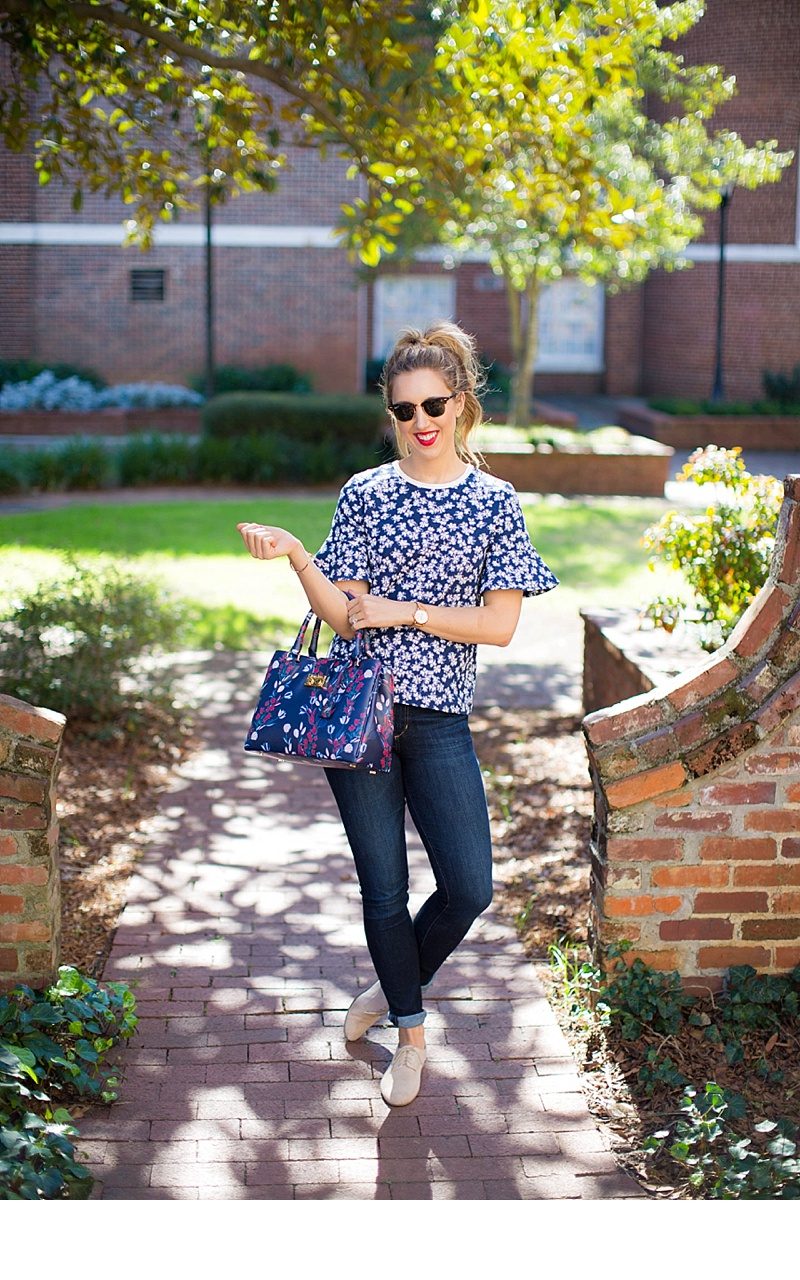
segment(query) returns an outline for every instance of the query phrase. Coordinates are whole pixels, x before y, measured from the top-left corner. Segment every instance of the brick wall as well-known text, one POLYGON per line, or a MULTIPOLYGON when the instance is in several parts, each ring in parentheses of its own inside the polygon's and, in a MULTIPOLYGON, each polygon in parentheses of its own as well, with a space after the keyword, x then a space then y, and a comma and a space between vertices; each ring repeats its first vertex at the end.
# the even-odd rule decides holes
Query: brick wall
POLYGON ((641 628, 639 613, 633 609, 601 610, 580 610, 584 623, 583 706, 585 712, 589 713, 642 694, 702 661, 706 655, 698 643, 682 635, 680 630, 669 634, 662 629, 641 628))
POLYGON ((60 932, 60 887, 58 861, 58 826, 55 811, 55 787, 65 718, 57 712, 35 707, 11 697, 0 695, 0 989, 7 989, 23 982, 40 989, 55 977, 59 960, 60 932))
MULTIPOLYGON (((758 139, 777 139, 779 150, 795 150, 795 160, 777 182, 754 191, 736 190, 728 208, 727 237, 729 245, 794 245, 797 236, 798 142, 800 135, 800 17, 796 0, 709 0, 703 18, 677 45, 687 63, 717 62, 736 77, 737 93, 714 114, 712 130, 735 129, 748 144, 758 139)), ((764 368, 789 370, 800 358, 800 262, 729 262, 726 267, 726 307, 723 350, 726 395, 730 398, 748 398, 762 394, 761 375, 764 368)), ((643 394, 682 392, 691 395, 708 395, 712 388, 715 354, 716 262, 699 262, 684 272, 655 272, 645 284, 642 383, 643 394)), ((698 243, 718 244, 719 214, 715 209, 705 216, 705 231, 698 243)))
MULTIPOLYGON (((151 380, 182 381, 204 369, 204 251, 190 247, 157 247, 148 254, 102 246, 40 246, 36 251, 34 309, 38 318, 35 357, 45 362, 70 361, 94 368, 110 381, 151 380), (129 271, 143 267, 165 271, 164 302, 132 302, 130 296, 129 271)), ((349 391, 357 384, 357 353, 354 344, 358 283, 342 252, 319 248, 249 248, 219 247, 215 256, 217 363, 258 364, 288 361, 311 376, 319 391, 349 391)))
POLYGON ((800 677, 800 476, 788 477, 770 578, 723 648, 673 681, 585 717, 584 726, 595 792, 595 817, 592 842, 592 930, 598 946, 621 936, 632 939, 636 954, 656 967, 679 970, 688 986, 719 989, 726 967, 745 962, 767 972, 783 972, 800 962, 800 677))
MULTIPOLYGON (((203 366, 203 250, 159 247, 146 255, 119 248, 0 245, 0 355, 94 364, 112 381, 140 378, 182 379, 203 366), (165 305, 128 302, 127 271, 136 266, 165 267, 169 278, 165 305)), ((319 390, 360 390, 370 322, 358 300, 360 278, 341 249, 224 248, 217 255, 218 360, 245 364, 287 359, 312 374, 319 390)), ((537 376, 537 393, 708 394, 713 380, 716 264, 700 261, 686 272, 656 272, 646 283, 607 300, 604 374, 543 373, 537 376)), ((678 45, 687 62, 720 63, 737 78, 738 92, 716 115, 712 128, 737 130, 748 142, 775 137, 781 149, 797 149, 800 136, 800 24, 796 0, 709 0, 703 20, 678 45)), ((800 262, 728 262, 724 357, 727 395, 738 399, 760 395, 763 369, 789 369, 800 360, 800 262)), ((248 194, 229 201, 215 215, 222 225, 330 226, 355 190, 340 156, 323 161, 312 147, 288 147, 290 162, 273 194, 248 194)), ((0 148, 0 221, 120 224, 128 212, 125 206, 89 193, 79 214, 71 211, 69 191, 55 181, 39 188, 29 155, 10 156, 0 148)), ((729 243, 791 247, 797 234, 797 159, 777 183, 751 193, 738 189, 729 207, 729 243)), ((506 298, 480 284, 491 271, 486 264, 468 263, 458 269, 456 319, 477 336, 481 349, 504 362, 510 361, 506 298)), ((710 211, 700 243, 716 244, 718 213, 710 211)), ((441 264, 416 264, 413 271, 442 272, 441 264)), ((198 222, 200 213, 181 213, 181 224, 198 222)))

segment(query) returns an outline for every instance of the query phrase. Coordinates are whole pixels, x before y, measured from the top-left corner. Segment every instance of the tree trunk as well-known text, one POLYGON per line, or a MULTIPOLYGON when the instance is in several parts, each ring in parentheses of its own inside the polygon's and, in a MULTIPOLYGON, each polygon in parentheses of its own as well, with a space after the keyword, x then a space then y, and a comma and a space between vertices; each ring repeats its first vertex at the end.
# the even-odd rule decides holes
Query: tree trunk
POLYGON ((514 366, 508 415, 508 422, 522 427, 529 426, 534 382, 534 368, 538 345, 538 304, 540 292, 540 283, 534 276, 527 281, 524 293, 508 287, 511 339, 514 366))

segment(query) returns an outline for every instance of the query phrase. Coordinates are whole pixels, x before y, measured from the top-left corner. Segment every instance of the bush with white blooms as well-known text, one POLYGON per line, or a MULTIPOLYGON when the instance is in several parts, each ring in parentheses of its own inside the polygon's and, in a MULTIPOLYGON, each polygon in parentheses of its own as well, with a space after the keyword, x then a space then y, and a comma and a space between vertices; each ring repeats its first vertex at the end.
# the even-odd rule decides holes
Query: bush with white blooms
POLYGON ((156 382, 144 382, 121 384, 98 391, 91 383, 76 376, 60 379, 50 370, 45 370, 33 378, 25 382, 7 383, 0 390, 0 411, 19 412, 34 410, 81 412, 91 412, 111 408, 127 409, 142 408, 192 407, 203 403, 202 395, 183 386, 156 382))

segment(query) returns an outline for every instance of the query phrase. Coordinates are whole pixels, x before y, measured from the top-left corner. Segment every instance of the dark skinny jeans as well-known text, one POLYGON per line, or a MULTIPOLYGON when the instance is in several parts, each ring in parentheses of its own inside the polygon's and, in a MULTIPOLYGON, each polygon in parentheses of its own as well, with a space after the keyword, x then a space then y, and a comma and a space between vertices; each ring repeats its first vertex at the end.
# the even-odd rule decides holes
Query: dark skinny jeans
POLYGON ((422 991, 492 900, 492 861, 489 822, 483 782, 466 716, 396 704, 393 764, 390 773, 373 775, 361 770, 325 770, 353 853, 359 881, 368 949, 389 1006, 389 1020, 397 1026, 416 1026, 423 1022, 422 991), (437 887, 412 920, 408 908, 408 865, 405 832, 406 806, 427 852, 437 887))

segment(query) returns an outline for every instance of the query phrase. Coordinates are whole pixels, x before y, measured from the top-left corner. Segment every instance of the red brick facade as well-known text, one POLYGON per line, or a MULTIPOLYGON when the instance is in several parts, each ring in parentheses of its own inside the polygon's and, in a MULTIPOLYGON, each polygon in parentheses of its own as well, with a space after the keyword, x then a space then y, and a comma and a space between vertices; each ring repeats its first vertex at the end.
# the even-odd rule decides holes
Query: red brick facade
MULTIPOLYGON (((41 189, 35 181, 30 158, 0 153, 0 357, 28 356, 47 361, 67 360, 92 365, 113 382, 138 378, 180 380, 200 370, 204 359, 202 244, 161 243, 147 255, 100 241, 124 220, 125 208, 90 195, 79 214, 72 213, 69 192, 54 182, 41 189), (165 300, 160 303, 131 302, 129 273, 138 266, 165 270, 165 300), (87 244, 45 242, 55 223, 90 238, 87 244), (32 243, 7 243, 26 234, 32 243)), ((343 251, 324 242, 341 203, 354 195, 342 161, 320 159, 311 149, 295 149, 276 193, 232 199, 216 216, 223 241, 216 250, 217 360, 242 364, 288 360, 312 375, 319 390, 352 390, 361 386, 372 326, 369 292, 343 251), (309 227, 309 242, 288 246, 275 241, 309 227), (260 233, 267 243, 235 246, 226 241, 260 233)), ((686 272, 655 272, 645 284, 606 299, 602 366, 588 372, 559 372, 552 364, 537 376, 537 391, 708 394, 713 376, 718 214, 710 213, 703 236, 691 252, 699 259, 686 272)), ((755 192, 736 191, 730 204, 724 363, 728 397, 760 395, 763 369, 788 370, 800 360, 800 218, 797 159, 778 182, 755 192)), ((680 45, 688 62, 719 62, 737 79, 738 95, 717 114, 714 127, 735 129, 748 141, 775 138, 780 149, 797 149, 800 138, 800 9, 795 0, 709 0, 705 17, 680 45)), ((510 359, 505 294, 486 287, 487 265, 469 262, 456 270, 455 319, 477 335, 481 350, 504 362, 510 359)), ((199 231, 200 214, 184 215, 170 232, 179 237, 199 231)), ((442 274, 441 263, 420 262, 413 274, 442 274)))

